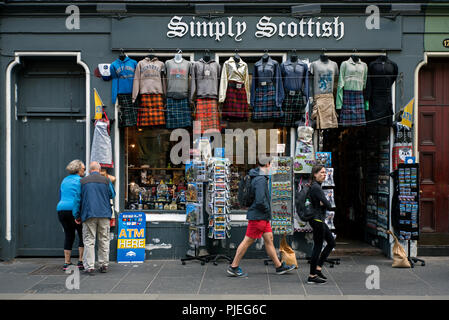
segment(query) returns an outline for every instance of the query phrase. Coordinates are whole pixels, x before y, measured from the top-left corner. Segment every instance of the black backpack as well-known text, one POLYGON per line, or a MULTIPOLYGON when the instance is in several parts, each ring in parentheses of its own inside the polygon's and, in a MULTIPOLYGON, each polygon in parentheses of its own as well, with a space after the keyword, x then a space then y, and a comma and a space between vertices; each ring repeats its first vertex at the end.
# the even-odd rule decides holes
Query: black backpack
POLYGON ((255 196, 251 185, 252 178, 248 175, 246 175, 240 180, 238 190, 238 201, 241 206, 246 207, 250 207, 254 201, 255 196))
POLYGON ((307 222, 313 219, 315 215, 315 211, 312 205, 310 198, 310 185, 306 184, 304 184, 299 192, 296 193, 295 202, 297 214, 302 221, 307 222))

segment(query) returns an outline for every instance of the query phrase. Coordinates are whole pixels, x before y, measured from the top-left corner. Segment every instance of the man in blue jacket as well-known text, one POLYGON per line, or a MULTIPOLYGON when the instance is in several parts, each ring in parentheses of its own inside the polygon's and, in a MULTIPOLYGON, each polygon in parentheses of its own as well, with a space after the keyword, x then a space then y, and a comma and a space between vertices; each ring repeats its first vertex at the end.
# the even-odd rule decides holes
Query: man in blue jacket
POLYGON ((98 255, 99 271, 103 273, 107 272, 109 261, 109 243, 110 221, 112 214, 110 200, 115 197, 115 190, 110 180, 100 174, 101 166, 97 161, 90 164, 90 175, 81 180, 81 203, 79 212, 76 213, 75 220, 78 223, 83 222, 83 240, 85 248, 84 251, 84 267, 86 273, 93 275, 95 263, 95 243, 98 239, 98 255))
POLYGON ((263 237, 266 252, 273 262, 276 269, 276 274, 283 274, 294 269, 296 266, 289 266, 284 263, 279 262, 273 242, 273 235, 271 227, 271 210, 269 188, 268 188, 271 163, 271 158, 268 163, 255 169, 251 169, 249 173, 251 180, 251 192, 254 192, 254 200, 247 212, 248 225, 245 237, 237 249, 233 262, 227 269, 227 273, 233 276, 239 277, 243 277, 247 276, 238 265, 249 247, 258 239, 263 237))

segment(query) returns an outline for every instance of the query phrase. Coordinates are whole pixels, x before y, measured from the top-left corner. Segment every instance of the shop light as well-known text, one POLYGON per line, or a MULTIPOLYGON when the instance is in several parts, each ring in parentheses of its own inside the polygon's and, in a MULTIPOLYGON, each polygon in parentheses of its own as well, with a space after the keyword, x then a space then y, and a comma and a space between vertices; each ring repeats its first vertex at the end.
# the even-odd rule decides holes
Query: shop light
POLYGON ((135 144, 130 144, 131 149, 132 148, 135 148, 135 144))
POLYGON ((225 11, 224 5, 222 4, 195 4, 195 13, 198 14, 223 14, 225 11))
POLYGON ((96 8, 97 12, 102 13, 126 13, 127 11, 126 4, 114 3, 98 3, 96 8))
POLYGON ((292 16, 300 16, 309 15, 320 14, 321 12, 321 5, 317 4, 307 4, 303 5, 291 6, 291 12, 292 16))

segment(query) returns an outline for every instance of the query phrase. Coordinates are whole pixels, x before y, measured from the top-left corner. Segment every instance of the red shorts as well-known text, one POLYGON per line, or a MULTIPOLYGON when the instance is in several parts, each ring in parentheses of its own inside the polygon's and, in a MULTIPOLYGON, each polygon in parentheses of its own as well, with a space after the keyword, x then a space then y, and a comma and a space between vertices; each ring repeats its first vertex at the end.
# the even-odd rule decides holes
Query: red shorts
POLYGON ((270 221, 262 220, 249 220, 248 223, 246 234, 249 238, 256 239, 257 239, 261 238, 263 234, 268 232, 272 232, 271 224, 270 221))

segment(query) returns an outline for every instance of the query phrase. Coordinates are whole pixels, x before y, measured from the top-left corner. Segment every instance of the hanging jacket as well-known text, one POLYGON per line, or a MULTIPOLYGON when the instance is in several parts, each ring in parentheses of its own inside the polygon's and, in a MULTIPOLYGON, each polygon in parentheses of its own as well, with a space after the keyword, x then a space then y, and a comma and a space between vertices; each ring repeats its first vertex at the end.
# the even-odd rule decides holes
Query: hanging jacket
POLYGON ((256 88, 262 85, 265 85, 272 82, 275 87, 276 106, 281 108, 285 94, 283 86, 279 63, 269 57, 266 63, 261 59, 254 64, 254 70, 252 75, 251 98, 251 105, 255 106, 256 88))
POLYGON ((137 63, 136 61, 128 57, 126 57, 123 61, 119 59, 116 60, 111 64, 110 68, 112 83, 112 98, 111 103, 114 104, 116 103, 116 99, 118 94, 132 94, 134 76, 137 63))
POLYGON ((289 94, 289 91, 298 91, 302 90, 303 93, 306 97, 306 101, 310 100, 309 99, 309 85, 308 68, 307 64, 302 61, 298 60, 293 62, 289 59, 281 64, 280 68, 283 81, 283 85, 285 92, 285 94, 289 94))
POLYGON ((243 82, 247 97, 247 103, 250 104, 250 90, 249 75, 248 66, 242 59, 237 63, 235 62, 233 57, 230 57, 223 65, 222 71, 220 79, 219 96, 219 102, 222 103, 225 101, 228 84, 229 81, 234 81, 242 84, 243 82))

